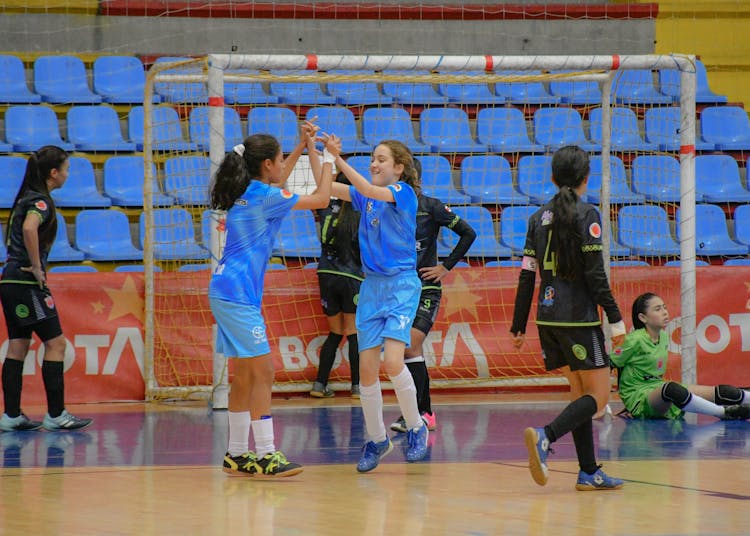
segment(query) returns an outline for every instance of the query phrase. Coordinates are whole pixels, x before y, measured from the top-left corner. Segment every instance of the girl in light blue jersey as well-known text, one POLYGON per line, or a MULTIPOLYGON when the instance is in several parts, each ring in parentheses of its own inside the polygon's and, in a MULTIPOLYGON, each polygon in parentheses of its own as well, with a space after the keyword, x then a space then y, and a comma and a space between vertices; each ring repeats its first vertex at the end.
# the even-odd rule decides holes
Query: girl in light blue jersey
POLYGON ((423 459, 427 453, 428 430, 419 414, 414 381, 404 363, 404 349, 410 342, 410 331, 419 301, 421 282, 416 271, 416 225, 417 195, 420 189, 411 154, 407 147, 398 141, 388 140, 378 145, 373 153, 370 167, 372 182, 368 181, 342 159, 335 149, 326 145, 337 157, 335 163, 351 182, 352 186, 334 183, 332 192, 335 197, 352 203, 353 208, 361 213, 359 229, 360 252, 365 279, 361 286, 356 318, 360 355, 360 383, 361 401, 369 440, 364 446, 357 470, 363 473, 375 469, 381 458, 392 450, 392 444, 386 433, 382 411, 383 402, 379 378, 381 346, 385 370, 391 381, 408 428, 406 460, 411 462, 423 459))
MULTIPOLYGON (((264 275, 276 235, 283 219, 293 209, 314 209, 326 207, 329 203, 333 157, 326 152, 320 184, 311 195, 297 195, 279 187, 303 150, 297 150, 284 161, 278 140, 269 135, 257 134, 247 138, 223 159, 211 186, 210 203, 213 210, 226 210, 226 243, 222 257, 211 279, 208 296, 217 325, 217 351, 234 360, 234 375, 229 396, 229 445, 223 463, 224 472, 258 477, 292 476, 302 471, 300 464, 289 462, 283 454, 275 449, 273 423, 270 413, 274 368, 261 309, 264 275), (256 452, 248 451, 249 431, 252 426, 256 452)), ((303 126, 303 142, 313 152, 316 127, 307 121, 303 126)), ((340 146, 340 141, 333 136, 328 143, 334 149, 340 146)))

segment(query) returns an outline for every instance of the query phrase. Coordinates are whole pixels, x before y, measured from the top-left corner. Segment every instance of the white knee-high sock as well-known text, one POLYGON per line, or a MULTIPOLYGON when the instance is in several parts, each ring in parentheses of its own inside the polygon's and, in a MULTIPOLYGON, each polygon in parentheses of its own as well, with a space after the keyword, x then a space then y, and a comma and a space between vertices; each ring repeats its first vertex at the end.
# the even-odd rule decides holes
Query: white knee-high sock
POLYGON ((684 411, 709 415, 720 418, 724 416, 724 407, 715 404, 694 394, 693 394, 690 400, 682 409, 684 411))
POLYGON ((360 385, 361 396, 360 400, 364 416, 367 433, 369 440, 376 442, 383 442, 386 438, 386 432, 383 417, 383 402, 380 382, 378 379, 375 383, 369 386, 360 385))
POLYGON ((273 421, 272 416, 262 416, 259 420, 251 421, 256 450, 256 454, 260 459, 267 454, 275 452, 273 421))
POLYGON ((416 389, 413 378, 405 365, 399 374, 390 377, 402 414, 409 429, 419 428, 424 424, 419 413, 416 395, 416 389))
POLYGON ((229 435, 228 452, 233 457, 241 455, 249 450, 249 433, 251 424, 251 417, 249 411, 237 412, 228 411, 229 429, 229 435))

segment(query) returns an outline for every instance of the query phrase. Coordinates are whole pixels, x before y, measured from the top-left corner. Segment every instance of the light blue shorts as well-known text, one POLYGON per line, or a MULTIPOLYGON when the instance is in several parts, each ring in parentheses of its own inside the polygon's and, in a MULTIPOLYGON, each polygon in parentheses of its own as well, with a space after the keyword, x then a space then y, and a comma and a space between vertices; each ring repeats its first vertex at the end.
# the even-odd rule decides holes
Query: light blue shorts
POLYGON ((244 358, 261 356, 270 353, 270 348, 267 340, 265 323, 259 308, 255 306, 240 304, 214 298, 209 298, 210 306, 217 324, 216 351, 222 353, 226 357, 237 357, 244 358))
POLYGON ((359 348, 361 350, 382 346, 386 337, 404 342, 408 347, 410 343, 410 331, 419 303, 422 286, 416 271, 412 271, 393 276, 379 276, 367 275, 360 288, 360 296, 356 314, 359 348))

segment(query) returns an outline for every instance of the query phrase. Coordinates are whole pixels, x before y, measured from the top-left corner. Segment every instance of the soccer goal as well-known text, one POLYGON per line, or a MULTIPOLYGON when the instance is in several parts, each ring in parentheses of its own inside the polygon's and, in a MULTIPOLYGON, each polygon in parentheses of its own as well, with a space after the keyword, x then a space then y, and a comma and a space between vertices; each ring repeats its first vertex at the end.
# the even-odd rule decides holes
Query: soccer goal
MULTIPOLYGON (((421 162, 423 193, 440 199, 475 228, 478 237, 463 263, 453 269, 444 283, 439 317, 423 346, 435 387, 520 387, 561 385, 564 380, 544 371, 534 324, 529 322, 528 344, 520 350, 513 349, 508 334, 528 217, 555 194, 550 178, 550 157, 557 147, 576 143, 592 155, 587 201, 599 207, 607 262, 615 295, 626 318, 634 297, 645 291, 658 292, 672 307, 673 352, 682 351, 682 381, 696 381, 695 321, 695 58, 687 55, 606 56, 394 56, 230 55, 216 54, 186 62, 156 64, 148 74, 144 100, 144 209, 146 301, 145 334, 146 393, 149 399, 211 395, 215 407, 226 407, 228 368, 224 357, 214 352, 214 327, 206 293, 212 267, 221 256, 225 216, 207 209, 209 181, 227 151, 249 134, 264 132, 277 136, 286 155, 297 143, 300 120, 315 117, 324 131, 342 136, 346 160, 367 177, 370 151, 383 139, 401 139, 421 162), (660 72, 679 71, 679 91, 666 92, 659 86, 660 72), (154 206, 155 193, 172 196, 171 207, 154 206), (680 269, 662 268, 670 260, 680 269)), ((315 378, 319 348, 329 330, 321 311, 315 265, 319 251, 315 215, 310 211, 294 211, 283 224, 268 266, 263 306, 276 367, 276 391, 305 391, 315 378)), ((299 161, 286 186, 293 191, 308 192, 314 185, 306 155, 299 161)), ((332 388, 348 388, 349 365, 342 347, 330 377, 332 388)), ((457 239, 448 229, 441 230, 438 255, 447 256, 457 239)))

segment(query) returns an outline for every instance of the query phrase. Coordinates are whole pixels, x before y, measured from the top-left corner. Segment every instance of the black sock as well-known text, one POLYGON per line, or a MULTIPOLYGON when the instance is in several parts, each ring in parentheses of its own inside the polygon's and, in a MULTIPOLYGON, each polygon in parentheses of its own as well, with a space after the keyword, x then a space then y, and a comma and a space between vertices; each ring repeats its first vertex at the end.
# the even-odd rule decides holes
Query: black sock
POLYGON ((359 372, 359 360, 358 337, 356 333, 347 336, 348 344, 348 354, 351 371, 351 381, 352 385, 359 385, 360 381, 359 372))
POLYGON ((19 416, 21 412, 20 406, 23 376, 23 371, 24 361, 20 361, 12 358, 6 357, 2 370, 2 384, 4 399, 4 411, 9 417, 14 418, 19 416))
POLYGON ((580 469, 588 474, 593 474, 598 469, 594 450, 593 429, 592 420, 590 418, 572 431, 573 438, 579 463, 580 469))
POLYGON ((406 365, 414 380, 418 405, 419 413, 431 412, 429 392, 429 376, 425 361, 424 360, 416 362, 407 362, 406 365))
POLYGON ((566 406, 562 412, 548 425, 544 427, 545 432, 550 442, 554 442, 564 435, 575 429, 586 421, 591 419, 597 410, 597 405, 595 399, 589 395, 584 395, 566 406))
POLYGON ((323 385, 327 385, 331 369, 334 363, 337 349, 343 337, 343 335, 330 332, 321 348, 318 373, 316 381, 322 383, 323 385))
POLYGON ((58 417, 64 409, 64 386, 63 365, 63 361, 50 361, 44 360, 42 366, 42 373, 46 394, 48 406, 48 414, 53 418, 58 417))

